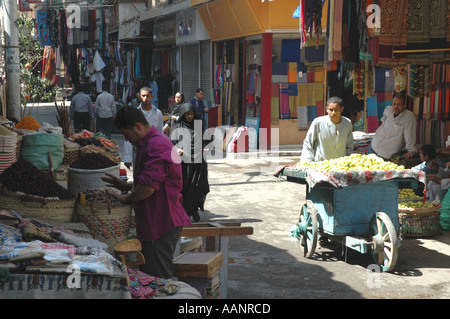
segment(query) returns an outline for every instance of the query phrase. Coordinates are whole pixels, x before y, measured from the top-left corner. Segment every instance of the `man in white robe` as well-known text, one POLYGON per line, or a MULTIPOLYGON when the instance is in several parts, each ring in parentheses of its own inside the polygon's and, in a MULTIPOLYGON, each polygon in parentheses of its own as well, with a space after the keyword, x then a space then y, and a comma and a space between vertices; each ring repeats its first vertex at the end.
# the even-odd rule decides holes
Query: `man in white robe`
POLYGON ((314 119, 310 126, 303 144, 301 162, 307 162, 328 160, 349 155, 353 152, 353 126, 350 120, 342 115, 343 110, 342 101, 339 97, 332 97, 327 102, 327 113, 329 114, 314 119))

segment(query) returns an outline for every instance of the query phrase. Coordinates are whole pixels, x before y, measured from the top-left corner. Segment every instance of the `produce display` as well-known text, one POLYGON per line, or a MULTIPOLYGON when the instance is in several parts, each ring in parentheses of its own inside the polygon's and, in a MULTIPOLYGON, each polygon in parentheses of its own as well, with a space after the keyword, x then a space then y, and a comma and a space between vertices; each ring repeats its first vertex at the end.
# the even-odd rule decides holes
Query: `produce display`
POLYGON ((41 126, 32 116, 25 116, 23 119, 16 124, 15 128, 20 129, 34 130, 38 130, 41 126))
POLYGON ((409 211, 413 212, 417 210, 415 209, 430 208, 435 208, 439 207, 437 206, 432 203, 428 201, 424 202, 420 201, 406 201, 408 202, 403 202, 399 203, 398 207, 400 211, 409 211))
POLYGON ((105 156, 99 153, 86 153, 83 155, 69 166, 69 167, 73 168, 84 169, 101 169, 110 167, 118 165, 117 163, 105 156))
POLYGON ((74 195, 70 194, 66 189, 54 181, 48 176, 43 173, 31 163, 22 159, 14 163, 0 174, 0 183, 4 185, 9 191, 16 192, 21 192, 29 195, 33 195, 48 198, 58 198, 63 200, 68 199, 73 199, 74 195))
POLYGON ((359 154, 355 153, 348 156, 333 159, 325 161, 314 162, 300 163, 296 164, 296 167, 304 169, 311 168, 321 171, 327 172, 346 171, 354 170, 358 171, 369 170, 403 170, 406 168, 402 165, 398 165, 389 161, 386 161, 379 157, 374 154, 359 154))
POLYGON ((405 188, 403 189, 399 189, 399 199, 420 199, 421 197, 415 194, 414 190, 409 188, 405 188))
POLYGON ((83 131, 79 133, 72 136, 71 139, 82 146, 90 145, 92 144, 98 146, 103 146, 109 148, 118 148, 118 147, 102 133, 100 132, 95 133, 95 134, 86 130, 83 130, 83 131))

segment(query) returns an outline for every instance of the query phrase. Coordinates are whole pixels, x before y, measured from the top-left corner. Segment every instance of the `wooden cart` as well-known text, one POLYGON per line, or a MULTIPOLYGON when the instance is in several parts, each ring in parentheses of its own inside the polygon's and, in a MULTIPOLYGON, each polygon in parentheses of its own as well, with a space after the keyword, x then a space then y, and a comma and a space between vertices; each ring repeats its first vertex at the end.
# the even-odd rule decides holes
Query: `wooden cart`
MULTIPOLYGON (((339 187, 334 186, 327 183, 319 183, 311 187, 307 185, 306 202, 302 204, 297 225, 290 232, 300 240, 304 256, 309 258, 314 255, 319 237, 324 236, 331 240, 338 241, 344 245, 361 253, 371 253, 375 261, 383 271, 392 271, 396 264, 400 242, 398 235, 399 224, 398 219, 398 198, 399 182, 405 182, 416 183, 414 178, 394 178, 368 183, 357 183, 339 187)), ((292 168, 285 168, 282 173, 290 181, 303 184, 307 184, 306 175, 308 171, 304 171, 292 168)))

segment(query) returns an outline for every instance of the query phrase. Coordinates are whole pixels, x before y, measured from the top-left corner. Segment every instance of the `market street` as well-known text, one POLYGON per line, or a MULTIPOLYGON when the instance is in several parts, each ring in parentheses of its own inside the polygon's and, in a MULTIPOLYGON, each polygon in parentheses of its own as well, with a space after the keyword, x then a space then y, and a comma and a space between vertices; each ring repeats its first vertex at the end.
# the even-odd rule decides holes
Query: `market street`
MULTIPOLYGON (((404 239, 401 244, 397 265, 393 273, 385 273, 377 274, 367 269, 373 262, 371 254, 361 254, 351 249, 342 249, 341 245, 333 242, 326 247, 317 249, 315 257, 307 260, 302 256, 297 242, 293 241, 289 233, 289 227, 297 221, 300 205, 305 197, 305 186, 275 178, 270 170, 265 170, 270 161, 266 158, 259 159, 239 159, 215 161, 209 165, 211 192, 206 201, 207 217, 213 220, 234 220, 241 221, 242 225, 254 227, 254 234, 246 237, 231 237, 229 251, 229 281, 228 298, 312 298, 316 299, 327 298, 450 298, 450 231, 428 239, 404 239)), ((280 165, 295 164, 298 160, 298 156, 284 156, 279 158, 280 165)))
MULTIPOLYGON (((211 191, 207 198, 204 212, 200 212, 203 221, 239 221, 244 226, 254 227, 254 235, 238 237, 230 237, 229 243, 228 274, 228 299, 278 299, 365 298, 369 299, 390 298, 412 299, 437 298, 450 298, 450 230, 431 238, 410 238, 402 240, 396 268, 393 273, 375 273, 368 269, 373 263, 371 254, 361 254, 350 249, 343 249, 341 245, 333 242, 326 247, 317 249, 314 258, 306 259, 302 256, 297 242, 290 237, 289 228, 298 221, 299 208, 305 197, 305 186, 274 177, 273 173, 276 165, 295 164, 299 159, 298 147, 280 147, 280 151, 286 150, 279 156, 234 156, 209 161, 209 179, 211 191)), ((55 126, 54 107, 49 106, 44 108, 39 108, 39 121, 46 121, 55 126)), ((122 146, 120 134, 112 137, 122 146)))

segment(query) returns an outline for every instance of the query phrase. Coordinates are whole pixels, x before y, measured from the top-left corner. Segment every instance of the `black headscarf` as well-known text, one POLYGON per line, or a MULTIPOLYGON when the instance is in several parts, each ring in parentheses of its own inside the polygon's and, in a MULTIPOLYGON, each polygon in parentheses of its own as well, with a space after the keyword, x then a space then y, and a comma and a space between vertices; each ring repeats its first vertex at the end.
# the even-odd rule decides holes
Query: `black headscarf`
POLYGON ((181 102, 179 103, 175 103, 172 111, 171 116, 179 116, 179 113, 182 107, 185 103, 185 99, 183 94, 180 93, 182 97, 181 102))
POLYGON ((179 119, 173 128, 174 130, 172 133, 172 142, 175 144, 181 144, 185 150, 189 147, 191 150, 191 159, 194 161, 197 157, 202 155, 203 140, 202 139, 204 130, 202 125, 200 130, 195 131, 195 117, 190 123, 186 119, 186 114, 191 111, 194 112, 194 106, 190 103, 184 103, 181 107, 179 113, 179 119), (180 134, 185 134, 183 133, 189 132, 189 136, 180 136, 180 134), (184 130, 177 130, 178 127, 184 130), (184 140, 187 138, 189 140, 184 140))

